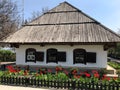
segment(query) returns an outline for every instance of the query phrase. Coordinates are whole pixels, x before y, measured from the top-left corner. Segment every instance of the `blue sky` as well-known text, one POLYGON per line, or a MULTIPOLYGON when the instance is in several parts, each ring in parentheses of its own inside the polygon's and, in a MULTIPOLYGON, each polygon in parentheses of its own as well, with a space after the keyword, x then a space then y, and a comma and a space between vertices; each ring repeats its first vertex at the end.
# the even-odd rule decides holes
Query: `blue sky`
MULTIPOLYGON (((25 19, 27 19, 31 17, 32 12, 41 11, 42 8, 47 7, 50 9, 51 9, 56 6, 60 4, 59 3, 66 1, 68 2, 90 16, 98 21, 107 27, 111 29, 116 32, 118 31, 118 28, 120 28, 120 0, 24 0, 24 15, 25 19)), ((20 10, 22 5, 22 0, 16 0, 18 4, 19 8, 20 10)))

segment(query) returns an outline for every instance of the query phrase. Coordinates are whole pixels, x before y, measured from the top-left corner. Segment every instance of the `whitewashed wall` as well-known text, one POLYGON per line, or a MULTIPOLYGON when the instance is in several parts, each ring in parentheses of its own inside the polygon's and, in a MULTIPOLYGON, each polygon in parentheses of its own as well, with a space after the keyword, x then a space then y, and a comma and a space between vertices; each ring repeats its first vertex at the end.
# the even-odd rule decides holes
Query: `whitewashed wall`
POLYGON ((61 66, 59 65, 67 67, 73 66, 72 67, 74 66, 75 67, 94 68, 106 68, 107 64, 107 52, 103 50, 103 45, 76 45, 72 46, 68 45, 46 45, 43 47, 42 47, 39 45, 22 45, 18 48, 16 48, 16 64, 19 65, 30 65, 45 66, 61 66), (84 64, 73 64, 73 50, 77 48, 82 48, 86 50, 88 52, 96 52, 97 54, 97 58, 96 63, 87 63, 86 65, 84 64), (58 64, 54 63, 46 63, 46 50, 50 48, 55 48, 59 51, 66 51, 66 62, 58 62, 58 64), (35 48, 37 52, 38 51, 43 51, 44 53, 44 62, 39 62, 37 61, 36 63, 32 62, 25 62, 25 52, 27 48, 35 48))

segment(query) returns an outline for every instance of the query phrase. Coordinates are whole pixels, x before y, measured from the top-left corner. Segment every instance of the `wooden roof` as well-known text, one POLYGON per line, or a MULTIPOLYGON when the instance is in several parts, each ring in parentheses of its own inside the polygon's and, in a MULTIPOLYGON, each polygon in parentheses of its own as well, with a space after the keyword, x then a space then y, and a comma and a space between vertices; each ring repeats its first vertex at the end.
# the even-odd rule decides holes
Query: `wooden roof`
POLYGON ((3 42, 10 43, 93 43, 116 42, 120 42, 120 38, 119 35, 118 35, 109 29, 102 25, 97 21, 87 15, 67 2, 64 2, 52 9, 46 13, 39 17, 34 20, 26 25, 16 32, 12 34, 3 40, 3 42))

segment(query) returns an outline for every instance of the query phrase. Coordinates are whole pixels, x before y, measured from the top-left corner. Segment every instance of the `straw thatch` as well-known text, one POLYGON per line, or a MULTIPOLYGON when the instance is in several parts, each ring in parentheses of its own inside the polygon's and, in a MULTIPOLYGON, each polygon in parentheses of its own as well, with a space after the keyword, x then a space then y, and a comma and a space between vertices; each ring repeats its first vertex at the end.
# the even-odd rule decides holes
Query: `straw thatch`
POLYGON ((4 42, 9 43, 32 43, 30 44, 39 43, 37 44, 42 43, 99 43, 116 42, 120 42, 120 38, 117 34, 113 32, 109 29, 102 25, 98 22, 92 18, 85 14, 81 11, 74 7, 68 3, 66 2, 64 2, 62 3, 36 19, 26 25, 22 28, 16 32, 12 34, 3 40, 4 42))

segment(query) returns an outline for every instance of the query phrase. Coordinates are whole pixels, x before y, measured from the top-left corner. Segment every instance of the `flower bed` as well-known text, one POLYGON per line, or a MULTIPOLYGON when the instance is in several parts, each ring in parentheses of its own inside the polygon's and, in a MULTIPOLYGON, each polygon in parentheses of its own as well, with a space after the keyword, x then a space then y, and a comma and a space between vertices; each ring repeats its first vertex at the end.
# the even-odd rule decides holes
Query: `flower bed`
POLYGON ((30 71, 28 66, 23 69, 25 70, 21 70, 20 67, 7 66, 6 68, 8 69, 6 71, 2 71, 0 72, 0 76, 15 77, 33 77, 37 79, 46 80, 63 80, 61 81, 68 80, 75 80, 83 82, 94 82, 98 83, 100 82, 105 83, 112 82, 110 83, 114 82, 112 83, 116 82, 114 83, 120 83, 120 78, 110 78, 105 75, 105 71, 103 70, 96 71, 98 70, 87 71, 79 72, 81 71, 77 68, 70 68, 69 70, 61 67, 60 66, 55 67, 55 71, 51 70, 53 69, 45 68, 37 68, 35 72, 32 72, 30 71))
POLYGON ((5 71, 0 71, 0 83, 3 84, 10 85, 27 86, 43 87, 54 88, 65 88, 74 90, 78 89, 83 90, 104 90, 119 90, 120 86, 120 78, 110 78, 105 75, 105 71, 104 70, 96 71, 97 70, 89 71, 85 71, 79 72, 81 71, 77 68, 70 68, 69 70, 61 67, 57 67, 54 69, 55 71, 49 68, 37 68, 36 71, 32 72, 29 70, 29 66, 28 66, 21 70, 20 67, 7 66, 7 70, 5 71))

